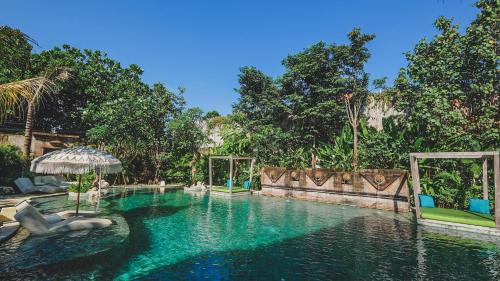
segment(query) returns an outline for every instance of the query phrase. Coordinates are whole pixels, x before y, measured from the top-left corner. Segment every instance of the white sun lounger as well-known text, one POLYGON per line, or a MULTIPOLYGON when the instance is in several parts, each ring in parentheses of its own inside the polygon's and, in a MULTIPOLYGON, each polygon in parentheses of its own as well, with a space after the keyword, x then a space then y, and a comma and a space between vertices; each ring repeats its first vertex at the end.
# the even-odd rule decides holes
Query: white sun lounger
POLYGON ((45 176, 35 176, 33 181, 35 186, 50 185, 58 186, 64 188, 68 188, 71 183, 69 182, 63 177, 59 175, 49 175, 45 176))
MULTIPOLYGON (((35 208, 25 201, 24 201, 15 206, 17 212, 14 217, 18 222, 32 234, 37 235, 49 234, 62 232, 82 230, 101 228, 109 226, 112 222, 108 219, 85 217, 71 217, 71 212, 63 212, 51 215, 44 216, 35 208)), ((81 215, 94 215, 88 212, 82 212, 81 215)))
POLYGON ((19 178, 14 181, 14 182, 18 188, 23 194, 30 193, 38 191, 39 192, 53 193, 65 191, 67 189, 66 188, 58 186, 46 184, 44 185, 34 185, 29 178, 19 178))

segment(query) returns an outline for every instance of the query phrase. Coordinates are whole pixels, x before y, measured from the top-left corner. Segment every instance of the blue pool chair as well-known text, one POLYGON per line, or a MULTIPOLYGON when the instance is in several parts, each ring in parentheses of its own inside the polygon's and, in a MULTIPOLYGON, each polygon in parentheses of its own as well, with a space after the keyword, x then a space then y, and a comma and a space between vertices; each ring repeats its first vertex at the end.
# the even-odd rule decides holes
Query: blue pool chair
POLYGON ((250 180, 245 180, 243 184, 243 187, 248 190, 249 188, 250 190, 251 184, 250 180))
POLYGON ((472 212, 483 214, 490 214, 489 204, 489 200, 475 199, 469 199, 469 211, 472 212))
POLYGON ((427 195, 419 194, 420 207, 435 208, 434 198, 431 196, 427 195))

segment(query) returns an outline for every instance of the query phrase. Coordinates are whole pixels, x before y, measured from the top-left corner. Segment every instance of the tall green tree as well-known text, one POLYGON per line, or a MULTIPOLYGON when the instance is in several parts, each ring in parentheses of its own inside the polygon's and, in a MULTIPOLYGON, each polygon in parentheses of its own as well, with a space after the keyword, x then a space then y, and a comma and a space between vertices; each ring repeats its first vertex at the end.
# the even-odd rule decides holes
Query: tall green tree
MULTIPOLYGON (((7 26, 0 26, 0 85, 4 85, 13 82, 23 80, 27 77, 30 70, 30 58, 32 47, 31 43, 35 41, 18 29, 14 29, 7 26)), ((19 113, 27 99, 32 97, 32 92, 27 90, 21 91, 22 85, 17 84, 17 87, 11 87, 15 85, 11 83, 9 87, 4 86, 0 96, 0 122, 2 122, 7 118, 19 113)))
MULTIPOLYGON (((84 110, 84 118, 94 126, 86 131, 89 142, 94 143, 103 148, 110 150, 123 161, 127 174, 139 180, 153 179, 156 183, 159 179, 160 167, 160 154, 167 148, 166 137, 166 122, 171 119, 180 111, 184 104, 181 94, 177 94, 170 91, 162 84, 154 84, 151 88, 140 81, 139 76, 141 69, 135 68, 136 79, 123 81, 128 87, 128 91, 120 93, 115 100, 106 101, 98 106, 90 105, 84 110)), ((115 85, 120 89, 120 85, 115 85)))
POLYGON ((187 183, 195 184, 196 165, 200 158, 200 150, 204 144, 206 144, 208 140, 203 128, 204 124, 204 118, 203 111, 198 108, 191 108, 186 110, 168 122, 167 127, 167 136, 168 148, 164 154, 163 159, 167 167, 167 177, 177 178, 187 183))
POLYGON ((349 45, 342 45, 337 47, 334 56, 339 57, 340 63, 342 69, 341 73, 341 83, 345 89, 345 93, 343 97, 349 122, 352 128, 353 134, 353 159, 352 166, 354 171, 357 171, 358 163, 358 138, 360 119, 366 98, 369 92, 368 88, 369 76, 365 69, 365 65, 371 55, 365 45, 376 37, 372 34, 363 34, 360 29, 355 28, 347 35, 350 41, 349 45))
MULTIPOLYGON (((408 65, 400 74, 395 84, 395 104, 399 110, 405 113, 405 118, 401 120, 401 126, 408 128, 408 139, 421 140, 419 151, 468 151, 497 150, 500 142, 500 113, 499 78, 498 23, 499 2, 495 0, 480 0, 475 5, 480 9, 476 18, 462 34, 458 25, 443 17, 438 18, 435 23, 438 33, 431 41, 421 40, 415 47, 413 51, 407 54, 408 65)), ((424 192, 435 195, 441 205, 463 208, 467 198, 479 196, 481 190, 479 178, 481 169, 480 164, 469 160, 461 161, 428 161, 423 165, 429 168, 425 173, 422 182, 424 192)), ((408 146, 404 153, 413 152, 412 147, 408 146)))
POLYGON ((338 58, 335 54, 337 46, 320 42, 296 54, 288 56, 283 62, 285 73, 279 80, 284 98, 284 102, 287 106, 288 122, 290 130, 295 134, 300 135, 303 147, 311 153, 311 166, 315 167, 317 160, 315 150, 319 143, 326 141, 332 133, 338 132, 345 121, 345 109, 340 98, 344 87, 340 82, 341 76, 341 66, 338 58))
POLYGON ((417 133, 424 138, 427 146, 434 150, 485 150, 498 148, 499 139, 499 121, 500 117, 498 71, 499 52, 498 47, 498 30, 496 23, 498 16, 498 1, 479 1, 477 5, 480 11, 477 17, 466 30, 465 34, 460 34, 458 25, 453 25, 451 20, 440 17, 434 24, 440 33, 431 41, 421 40, 416 46, 413 52, 407 54, 408 66, 397 82, 396 87, 401 89, 397 98, 396 106, 407 115, 406 123, 418 125, 417 133))
POLYGON ((30 58, 32 49, 32 45, 37 43, 27 35, 18 29, 16 29, 6 26, 0 26, 0 84, 27 79, 30 71, 30 58))

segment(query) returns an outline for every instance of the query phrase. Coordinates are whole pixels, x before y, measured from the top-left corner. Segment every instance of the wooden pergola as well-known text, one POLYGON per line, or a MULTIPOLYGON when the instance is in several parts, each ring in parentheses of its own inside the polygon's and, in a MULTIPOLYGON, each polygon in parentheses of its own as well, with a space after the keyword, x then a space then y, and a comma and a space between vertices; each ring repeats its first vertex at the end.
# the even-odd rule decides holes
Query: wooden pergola
POLYGON ((232 193, 233 187, 233 178, 234 162, 240 160, 250 161, 249 178, 250 183, 250 187, 252 190, 253 167, 255 162, 255 158, 249 157, 243 157, 235 156, 229 155, 231 156, 210 156, 209 159, 209 186, 211 190, 213 185, 212 178, 212 159, 217 159, 228 160, 229 162, 229 193, 232 193))
POLYGON ((488 178, 487 174, 488 168, 487 160, 493 159, 494 179, 495 193, 494 197, 495 203, 495 220, 496 228, 500 230, 500 155, 498 151, 491 151, 489 152, 447 152, 425 153, 410 153, 410 160, 412 179, 414 193, 416 214, 417 220, 423 219, 421 217, 420 204, 418 195, 420 194, 420 179, 419 174, 418 159, 424 159, 428 158, 437 159, 483 159, 482 167, 483 173, 482 177, 483 189, 483 199, 488 201, 488 178))

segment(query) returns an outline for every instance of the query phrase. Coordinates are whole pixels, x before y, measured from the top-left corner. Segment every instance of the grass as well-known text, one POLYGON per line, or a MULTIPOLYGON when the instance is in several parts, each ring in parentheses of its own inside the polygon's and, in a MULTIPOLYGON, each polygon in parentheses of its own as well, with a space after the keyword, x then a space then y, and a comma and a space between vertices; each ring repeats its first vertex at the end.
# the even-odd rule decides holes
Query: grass
MULTIPOLYGON (((218 192, 222 192, 229 193, 229 189, 225 187, 213 187, 211 190, 218 192)), ((243 192, 247 192, 250 190, 238 187, 233 187, 232 192, 235 193, 243 192)))
POLYGON ((421 208, 422 218, 443 221, 465 224, 472 225, 488 227, 496 227, 494 217, 488 214, 482 214, 466 211, 457 210, 453 209, 439 208, 427 208, 423 207, 425 208, 421 208))

